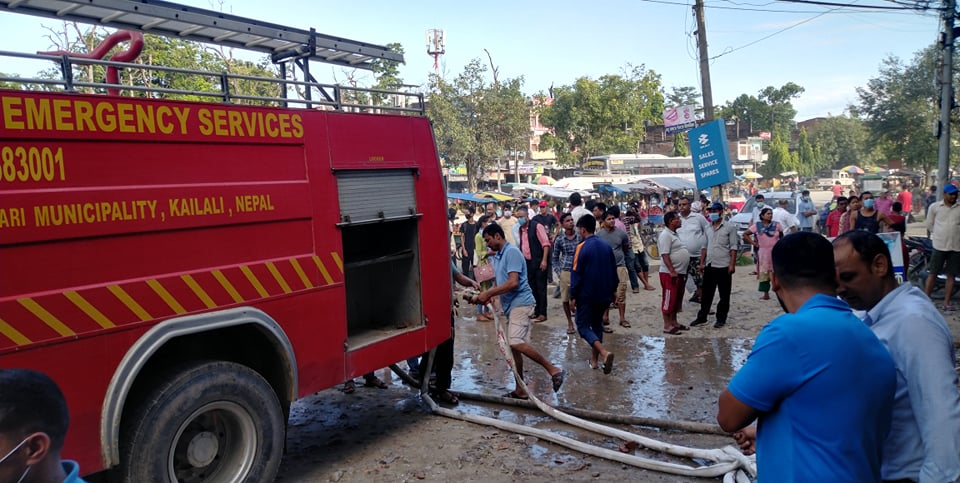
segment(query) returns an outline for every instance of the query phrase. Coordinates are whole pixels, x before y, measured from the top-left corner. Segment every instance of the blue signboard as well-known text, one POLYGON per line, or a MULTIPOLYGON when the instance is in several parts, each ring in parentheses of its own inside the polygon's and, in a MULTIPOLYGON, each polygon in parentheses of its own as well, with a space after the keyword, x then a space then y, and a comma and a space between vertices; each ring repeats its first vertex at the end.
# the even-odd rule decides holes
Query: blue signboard
POLYGON ((700 126, 689 131, 689 142, 697 188, 701 190, 732 181, 734 177, 725 130, 725 122, 721 118, 700 126))

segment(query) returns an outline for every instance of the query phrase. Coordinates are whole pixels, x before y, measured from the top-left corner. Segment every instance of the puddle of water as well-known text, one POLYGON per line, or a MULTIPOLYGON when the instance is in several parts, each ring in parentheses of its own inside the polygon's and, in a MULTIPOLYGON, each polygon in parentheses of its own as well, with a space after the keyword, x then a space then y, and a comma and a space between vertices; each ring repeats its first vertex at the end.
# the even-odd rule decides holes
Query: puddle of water
MULTIPOLYGON (((711 423, 715 421, 717 399, 736 370, 741 367, 750 351, 752 340, 703 338, 687 335, 683 337, 646 337, 620 333, 606 334, 605 346, 616 355, 613 374, 607 375, 588 366, 590 349, 578 335, 568 336, 562 328, 538 325, 533 328, 532 344, 552 363, 565 369, 567 376, 561 392, 554 397, 547 372, 529 358, 524 361, 526 381, 533 386, 536 394, 547 402, 612 413, 654 418, 691 420, 711 423)), ((496 345, 495 330, 492 323, 460 322, 457 326, 453 390, 499 395, 513 388, 513 378, 496 345)))

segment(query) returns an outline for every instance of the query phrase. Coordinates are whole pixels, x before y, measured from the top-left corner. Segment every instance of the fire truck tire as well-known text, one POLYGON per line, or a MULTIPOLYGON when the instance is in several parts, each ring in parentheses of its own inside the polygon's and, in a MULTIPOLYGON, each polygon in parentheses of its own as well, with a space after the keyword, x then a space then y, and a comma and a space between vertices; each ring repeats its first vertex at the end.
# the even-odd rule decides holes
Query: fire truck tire
POLYGON ((121 470, 122 480, 129 483, 140 482, 253 482, 274 481, 281 461, 285 438, 285 422, 281 406, 272 388, 264 378, 246 366, 225 361, 207 362, 184 365, 171 372, 165 380, 159 381, 125 425, 121 470))

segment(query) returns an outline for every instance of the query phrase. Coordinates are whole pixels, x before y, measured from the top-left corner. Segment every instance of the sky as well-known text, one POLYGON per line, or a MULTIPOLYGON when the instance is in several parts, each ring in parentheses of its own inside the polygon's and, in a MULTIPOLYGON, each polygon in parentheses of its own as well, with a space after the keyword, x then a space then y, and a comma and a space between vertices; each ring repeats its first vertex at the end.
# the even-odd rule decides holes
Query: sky
MULTIPOLYGON (((642 65, 660 75, 664 88, 700 85, 692 0, 614 0, 533 2, 521 0, 489 0, 485 2, 357 0, 351 2, 319 0, 226 0, 214 6, 210 1, 180 0, 184 4, 295 27, 374 44, 401 43, 407 53, 400 75, 407 84, 424 85, 433 69, 433 60, 426 52, 426 30, 443 29, 446 37, 446 53, 440 58, 440 74, 452 80, 475 57, 487 64, 488 49, 501 79, 523 77, 525 93, 532 95, 554 86, 570 85, 578 78, 621 73, 627 64, 642 65)), ((794 103, 799 121, 815 117, 843 114, 848 105, 857 101, 856 90, 878 75, 878 65, 891 54, 909 62, 915 53, 936 41, 939 24, 935 12, 880 11, 849 8, 837 8, 767 0, 704 0, 714 105, 722 105, 742 94, 756 95, 762 88, 794 82, 806 90, 794 103)), ((2 50, 41 51, 51 47, 44 28, 58 25, 54 20, 1 12, 2 50)), ((0 72, 29 76, 47 66, 0 61, 0 72)), ((344 78, 343 68, 314 64, 312 71, 322 83, 344 78)), ((891 0, 834 0, 853 4, 896 6, 891 0)), ((371 76, 363 71, 357 78, 372 82, 371 76)))

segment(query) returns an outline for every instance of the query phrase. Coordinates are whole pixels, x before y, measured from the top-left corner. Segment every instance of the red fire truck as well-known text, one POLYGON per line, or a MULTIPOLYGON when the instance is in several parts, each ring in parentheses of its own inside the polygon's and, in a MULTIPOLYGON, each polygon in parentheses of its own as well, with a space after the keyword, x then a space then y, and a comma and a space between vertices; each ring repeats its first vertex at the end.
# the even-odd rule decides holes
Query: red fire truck
POLYGON ((151 99, 172 93, 158 86, 123 86, 119 96, 76 93, 80 90, 117 88, 101 82, 79 82, 71 76, 77 65, 133 66, 67 56, 3 54, 57 62, 66 74, 62 80, 0 79, 52 85, 48 92, 0 89, 0 368, 27 367, 47 373, 64 389, 72 419, 63 456, 79 461, 84 474, 113 468, 122 481, 271 481, 282 457, 288 408, 294 400, 428 350, 449 337, 451 285, 442 175, 430 124, 422 115, 423 97, 384 106, 395 95, 376 91, 381 106, 349 104, 346 89, 314 82, 309 72, 310 59, 361 68, 378 59, 403 60, 386 48, 165 2, 105 0, 0 0, 0 9, 175 36, 266 52, 283 65, 281 78, 269 80, 285 92, 276 99, 237 96, 227 88, 232 77, 224 73, 220 92, 190 92, 214 102, 185 102, 151 99), (304 81, 286 74, 294 63, 302 68, 304 81))

